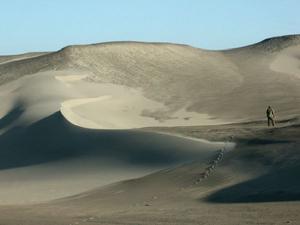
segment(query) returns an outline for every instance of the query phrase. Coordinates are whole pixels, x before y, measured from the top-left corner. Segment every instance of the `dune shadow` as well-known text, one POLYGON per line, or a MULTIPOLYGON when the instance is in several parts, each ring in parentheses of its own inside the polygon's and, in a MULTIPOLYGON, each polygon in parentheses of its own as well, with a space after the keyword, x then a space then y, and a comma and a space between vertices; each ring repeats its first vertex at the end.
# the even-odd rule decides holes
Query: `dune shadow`
POLYGON ((300 182, 299 178, 300 172, 300 165, 298 165, 293 167, 275 170, 274 170, 267 174, 261 176, 257 178, 234 185, 220 190, 210 195, 203 200, 216 203, 240 203, 263 202, 292 201, 296 201, 300 200, 300 182))
POLYGON ((239 143, 247 144, 249 146, 260 145, 264 145, 281 144, 285 144, 290 143, 293 141, 283 140, 272 139, 258 138, 246 139, 246 138, 244 139, 240 138, 238 139, 237 139, 239 143))
MULTIPOLYGON (((62 116, 59 111, 27 127, 15 127, 0 136, 0 169, 12 168, 37 164, 74 157, 86 156, 111 158, 117 160, 127 163, 139 165, 168 165, 201 157, 211 151, 201 151, 200 143, 198 142, 171 136, 141 131, 117 130, 97 130, 81 128, 70 123, 62 116)), ((203 145, 204 149, 208 146, 203 145)))
POLYGON ((11 124, 11 123, 15 121, 22 115, 24 111, 22 107, 20 106, 18 106, 14 108, 10 111, 3 117, 0 120, 0 129, 2 129, 6 127, 11 124))

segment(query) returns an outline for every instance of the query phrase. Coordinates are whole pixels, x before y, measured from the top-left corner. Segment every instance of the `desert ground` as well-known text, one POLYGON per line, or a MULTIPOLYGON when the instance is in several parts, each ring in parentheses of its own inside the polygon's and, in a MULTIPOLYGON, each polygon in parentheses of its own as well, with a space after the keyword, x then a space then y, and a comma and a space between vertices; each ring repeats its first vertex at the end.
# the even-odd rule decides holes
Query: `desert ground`
POLYGON ((136 224, 226 224, 230 225, 251 224, 300 224, 300 156, 299 152, 300 118, 300 73, 299 69, 300 37, 295 35, 270 38, 250 46, 220 51, 213 51, 195 48, 190 46, 166 43, 116 42, 67 47, 55 52, 31 53, 13 56, 0 56, 0 224, 15 225, 136 224), (267 127, 265 111, 268 104, 275 108, 276 116, 276 127, 267 127))

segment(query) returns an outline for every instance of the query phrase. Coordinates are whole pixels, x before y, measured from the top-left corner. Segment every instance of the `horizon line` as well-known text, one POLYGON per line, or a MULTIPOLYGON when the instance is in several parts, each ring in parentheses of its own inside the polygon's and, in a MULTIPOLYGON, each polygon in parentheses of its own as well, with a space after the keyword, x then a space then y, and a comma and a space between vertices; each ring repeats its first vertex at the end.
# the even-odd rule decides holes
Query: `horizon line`
POLYGON ((88 43, 72 44, 66 45, 62 47, 57 50, 49 51, 29 51, 17 53, 10 54, 0 55, 0 57, 17 56, 29 54, 40 53, 51 53, 58 52, 64 49, 72 47, 80 47, 96 45, 108 44, 121 43, 130 43, 151 44, 161 44, 180 45, 190 47, 203 50, 206 51, 224 51, 237 49, 252 46, 269 40, 281 38, 294 37, 299 36, 300 38, 300 34, 296 33, 294 34, 290 34, 274 36, 269 37, 259 40, 261 41, 254 42, 249 44, 236 47, 220 49, 210 49, 193 46, 193 45, 185 43, 178 43, 166 41, 148 41, 128 40, 122 40, 108 41, 100 42, 88 43))

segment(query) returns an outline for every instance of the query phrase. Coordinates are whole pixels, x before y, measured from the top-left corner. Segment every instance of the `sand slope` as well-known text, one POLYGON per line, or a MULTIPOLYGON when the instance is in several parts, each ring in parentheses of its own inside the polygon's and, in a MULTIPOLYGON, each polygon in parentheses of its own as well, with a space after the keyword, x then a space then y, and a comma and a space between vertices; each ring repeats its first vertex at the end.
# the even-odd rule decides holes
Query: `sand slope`
MULTIPOLYGON (((92 82, 117 84, 140 90, 146 98, 166 105, 167 109, 148 112, 148 116, 163 120, 169 117, 173 113, 184 108, 188 111, 195 112, 223 120, 236 121, 261 118, 266 105, 270 104, 279 109, 280 117, 286 117, 300 113, 290 105, 299 104, 299 84, 297 76, 293 73, 272 69, 274 62, 282 68, 287 68, 285 61, 278 62, 278 58, 286 51, 296 51, 299 44, 299 36, 294 35, 268 39, 260 43, 242 48, 224 51, 210 51, 194 48, 189 46, 163 43, 120 42, 81 46, 69 46, 59 51, 37 57, 4 64, 0 66, 1 83, 17 78, 26 74, 32 74, 42 71, 55 71, 72 70, 76 73, 67 75, 88 75, 87 79, 92 82)), ((298 58, 294 57, 293 65, 296 65, 298 58)))
POLYGON ((283 127, 274 130, 266 129, 262 122, 216 126, 185 127, 171 128, 151 128, 152 131, 169 132, 180 134, 184 133, 196 137, 204 137, 211 139, 225 140, 233 136, 238 145, 234 150, 225 153, 224 157, 206 179, 196 182, 212 161, 216 159, 217 154, 212 155, 206 159, 159 171, 141 178, 124 181, 66 198, 39 205, 25 206, 0 207, 2 215, 2 221, 6 224, 16 224, 22 222, 26 224, 84 224, 88 223, 99 224, 194 224, 237 224, 284 224, 289 223, 296 224, 299 219, 299 191, 300 183, 298 178, 299 174, 299 160, 298 147, 299 125, 285 126, 296 121, 284 121, 279 125, 283 127))
POLYGON ((0 164, 0 223, 9 224, 120 224, 282 224, 299 220, 299 148, 299 120, 300 86, 298 69, 300 37, 295 35, 267 39, 251 46, 223 51, 209 51, 182 45, 163 43, 118 42, 81 46, 70 46, 53 53, 39 53, 0 57, 0 164), (277 129, 266 129, 264 120, 265 108, 270 104, 275 108, 279 121, 277 129), (217 142, 200 141, 194 138, 201 138, 217 142))
POLYGON ((191 161, 195 158, 205 160, 217 151, 224 144, 204 142, 165 135, 138 131, 103 131, 84 129, 71 124, 58 112, 29 126, 15 128, 8 131, 0 137, 1 150, 0 155, 1 170, 0 175, 1 183, 0 190, 0 204, 20 204, 45 201, 76 194, 117 181, 137 177, 168 167, 191 161))

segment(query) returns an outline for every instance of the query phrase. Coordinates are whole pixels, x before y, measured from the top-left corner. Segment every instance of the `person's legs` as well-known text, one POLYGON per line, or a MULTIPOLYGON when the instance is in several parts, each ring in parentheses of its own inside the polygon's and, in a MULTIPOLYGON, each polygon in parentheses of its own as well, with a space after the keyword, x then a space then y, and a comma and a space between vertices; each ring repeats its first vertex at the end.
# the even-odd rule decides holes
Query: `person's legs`
POLYGON ((274 127, 275 126, 275 122, 273 118, 271 118, 272 126, 274 127))
POLYGON ((266 118, 268 119, 268 126, 269 128, 271 124, 274 128, 275 125, 275 122, 273 118, 271 117, 266 118))

